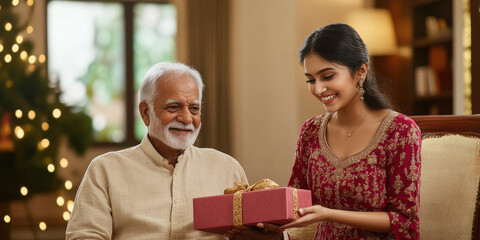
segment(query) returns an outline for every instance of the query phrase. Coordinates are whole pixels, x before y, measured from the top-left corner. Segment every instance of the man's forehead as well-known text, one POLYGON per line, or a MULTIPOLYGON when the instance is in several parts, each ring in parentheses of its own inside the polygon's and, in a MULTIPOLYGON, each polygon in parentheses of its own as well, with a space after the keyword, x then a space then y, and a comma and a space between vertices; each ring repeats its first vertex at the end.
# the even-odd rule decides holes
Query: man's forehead
MULTIPOLYGON (((185 103, 180 100, 174 99, 167 99, 165 103, 166 105, 169 104, 183 104, 185 103)), ((187 103, 188 104, 195 104, 199 105, 200 103, 201 102, 197 99, 187 103)))
POLYGON ((185 104, 189 105, 194 104, 200 104, 199 93, 197 84, 194 78, 187 74, 182 74, 180 75, 175 75, 175 77, 166 78, 158 81, 156 88, 156 98, 164 104, 170 104, 174 103, 179 104, 185 104))

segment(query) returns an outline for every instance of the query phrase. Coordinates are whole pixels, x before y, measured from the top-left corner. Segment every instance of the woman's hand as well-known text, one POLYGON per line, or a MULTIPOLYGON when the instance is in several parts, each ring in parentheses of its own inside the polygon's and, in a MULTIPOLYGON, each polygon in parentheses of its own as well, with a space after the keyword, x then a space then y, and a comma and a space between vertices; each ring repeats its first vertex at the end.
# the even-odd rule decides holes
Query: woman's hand
POLYGON ((301 227, 309 225, 313 223, 326 220, 328 212, 329 209, 321 206, 319 205, 315 205, 310 207, 299 209, 299 213, 301 217, 291 222, 280 227, 282 229, 290 228, 295 227, 301 227))
POLYGON ((334 209, 330 209, 319 205, 315 205, 310 207, 304 208, 299 210, 301 217, 292 222, 291 222, 280 227, 282 229, 305 226, 316 222, 325 221, 334 222, 348 225, 368 231, 388 233, 392 232, 392 228, 388 214, 385 212, 363 212, 334 209))
POLYGON ((258 229, 237 229, 235 228, 231 230, 224 234, 227 237, 232 240, 278 240, 283 239, 283 233, 279 226, 274 224, 264 223, 258 223, 257 226, 258 229))

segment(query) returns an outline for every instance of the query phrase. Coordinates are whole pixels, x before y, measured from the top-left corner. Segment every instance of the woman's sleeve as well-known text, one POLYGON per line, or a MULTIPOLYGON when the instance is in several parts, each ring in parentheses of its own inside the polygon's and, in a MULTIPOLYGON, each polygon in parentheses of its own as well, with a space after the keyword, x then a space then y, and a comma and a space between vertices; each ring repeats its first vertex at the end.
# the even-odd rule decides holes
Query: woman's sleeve
POLYGON ((421 159, 420 155, 421 145, 421 133, 414 121, 406 117, 404 122, 398 124, 392 135, 392 140, 388 148, 391 150, 387 165, 387 213, 389 216, 395 239, 419 239, 419 225, 420 181, 421 159))
POLYGON ((308 159, 309 155, 306 150, 309 148, 307 144, 306 137, 305 135, 308 133, 309 129, 309 120, 303 124, 303 125, 297 141, 297 148, 296 150, 294 164, 292 168, 292 171, 288 186, 301 189, 308 189, 307 172, 308 174, 308 159))

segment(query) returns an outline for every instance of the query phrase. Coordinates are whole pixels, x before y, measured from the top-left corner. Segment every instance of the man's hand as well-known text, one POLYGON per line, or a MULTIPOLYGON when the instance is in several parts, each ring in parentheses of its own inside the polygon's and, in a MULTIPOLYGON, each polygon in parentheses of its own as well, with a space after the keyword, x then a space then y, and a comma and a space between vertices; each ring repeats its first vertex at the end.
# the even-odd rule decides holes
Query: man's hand
POLYGON ((227 237, 231 240, 278 240, 283 239, 283 233, 279 226, 274 224, 264 223, 257 223, 257 229, 237 229, 235 228, 231 230, 224 234, 227 237))

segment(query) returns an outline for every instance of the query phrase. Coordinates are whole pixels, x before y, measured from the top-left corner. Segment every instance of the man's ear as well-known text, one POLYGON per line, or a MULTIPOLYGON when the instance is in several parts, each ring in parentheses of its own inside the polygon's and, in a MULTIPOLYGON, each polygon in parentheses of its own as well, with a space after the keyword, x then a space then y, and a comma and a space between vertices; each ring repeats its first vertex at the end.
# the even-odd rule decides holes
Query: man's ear
POLYGON ((139 103, 139 111, 142 119, 145 125, 145 126, 149 126, 150 120, 150 116, 149 116, 151 112, 149 108, 149 105, 144 101, 143 101, 139 103))

